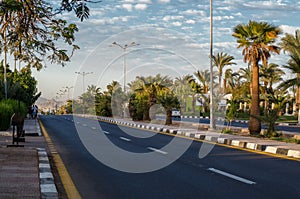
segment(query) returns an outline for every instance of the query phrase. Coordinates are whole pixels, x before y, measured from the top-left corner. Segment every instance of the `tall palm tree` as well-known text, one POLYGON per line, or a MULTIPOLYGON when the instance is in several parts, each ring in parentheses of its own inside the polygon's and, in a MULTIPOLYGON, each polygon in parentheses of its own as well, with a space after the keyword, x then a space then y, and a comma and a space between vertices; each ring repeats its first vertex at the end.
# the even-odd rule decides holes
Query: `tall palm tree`
POLYGON ((213 66, 217 67, 218 71, 219 92, 221 92, 221 85, 223 73, 223 69, 227 66, 234 65, 237 63, 233 62, 234 58, 233 56, 229 55, 226 53, 220 52, 222 53, 217 53, 217 55, 212 57, 213 66))
POLYGON ((261 130, 261 122, 256 118, 252 115, 260 116, 260 109, 259 104, 260 100, 259 93, 259 64, 260 60, 263 64, 267 65, 267 60, 271 57, 271 53, 275 53, 279 54, 280 48, 274 44, 279 34, 281 34, 281 30, 276 26, 270 24, 266 22, 258 22, 250 20, 248 24, 239 24, 234 28, 232 36, 236 38, 238 44, 238 48, 243 48, 242 53, 244 57, 244 62, 247 62, 252 65, 252 83, 251 81, 252 89, 252 96, 250 114, 249 128, 250 134, 259 134, 261 130))

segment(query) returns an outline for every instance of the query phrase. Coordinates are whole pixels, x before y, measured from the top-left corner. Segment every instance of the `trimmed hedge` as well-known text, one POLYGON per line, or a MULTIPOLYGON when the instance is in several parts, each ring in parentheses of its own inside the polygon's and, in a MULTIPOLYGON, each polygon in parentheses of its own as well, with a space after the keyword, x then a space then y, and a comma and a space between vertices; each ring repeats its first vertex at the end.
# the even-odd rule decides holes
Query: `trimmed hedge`
POLYGON ((20 102, 20 109, 19 106, 19 102, 16 100, 8 99, 10 100, 4 100, 0 101, 0 130, 3 131, 9 129, 10 125, 11 118, 14 113, 21 112, 25 117, 27 113, 27 110, 26 105, 22 102, 20 102))

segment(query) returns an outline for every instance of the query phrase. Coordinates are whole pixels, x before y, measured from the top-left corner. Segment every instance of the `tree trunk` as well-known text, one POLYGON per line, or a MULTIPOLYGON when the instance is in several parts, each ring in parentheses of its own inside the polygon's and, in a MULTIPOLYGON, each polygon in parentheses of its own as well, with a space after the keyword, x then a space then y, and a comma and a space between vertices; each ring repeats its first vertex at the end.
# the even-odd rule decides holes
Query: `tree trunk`
POLYGON ((195 94, 192 94, 192 113, 195 114, 195 94))
POLYGON ((261 122, 256 118, 252 116, 256 115, 254 116, 259 116, 260 114, 260 108, 259 104, 260 100, 259 95, 259 69, 258 62, 254 62, 252 66, 252 100, 250 112, 249 130, 251 135, 255 135, 260 134, 261 128, 261 122))
POLYGON ((165 125, 171 125, 172 123, 172 113, 171 109, 168 109, 166 112, 166 118, 165 125))

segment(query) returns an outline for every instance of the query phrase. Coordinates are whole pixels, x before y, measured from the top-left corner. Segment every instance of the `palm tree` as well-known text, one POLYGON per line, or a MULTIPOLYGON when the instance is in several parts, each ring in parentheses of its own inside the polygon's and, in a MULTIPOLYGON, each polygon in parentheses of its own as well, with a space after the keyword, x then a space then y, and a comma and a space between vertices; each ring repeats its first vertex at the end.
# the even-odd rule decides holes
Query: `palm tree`
POLYGON ((213 65, 217 67, 218 71, 219 92, 221 92, 221 85, 223 73, 223 69, 227 66, 234 65, 237 63, 233 62, 234 58, 234 57, 229 55, 226 53, 220 52, 222 53, 219 53, 215 56, 212 57, 213 65))
POLYGON ((282 81, 282 77, 285 73, 284 71, 279 68, 279 65, 272 63, 271 63, 266 66, 267 65, 261 65, 260 68, 260 78, 263 85, 262 87, 263 97, 265 101, 264 102, 264 108, 265 114, 269 109, 269 98, 267 97, 269 93, 273 92, 273 84, 282 81))
POLYGON ((295 32, 295 36, 291 34, 287 33, 286 32, 285 37, 282 38, 280 44, 281 48, 285 51, 283 52, 288 52, 290 54, 299 54, 300 56, 300 30, 296 30, 295 32))
MULTIPOLYGON (((175 80, 173 88, 174 92, 180 99, 182 105, 181 110, 182 111, 186 112, 187 102, 186 100, 189 95, 192 94, 192 89, 190 85, 190 81, 192 80, 193 76, 191 75, 185 75, 181 77, 176 77, 175 80)), ((194 102, 193 100, 192 105, 194 102)), ((193 99, 194 101, 194 98, 193 99)))
POLYGON ((288 88, 296 86, 296 97, 295 95, 296 104, 298 107, 298 122, 300 125, 300 38, 299 33, 300 35, 300 30, 296 30, 295 35, 287 34, 282 39, 280 44, 282 48, 290 54, 290 58, 287 65, 286 65, 282 67, 286 68, 291 71, 292 74, 296 74, 296 77, 285 81, 285 82, 280 85, 281 86, 285 88, 288 88))
POLYGON ((278 27, 265 22, 258 22, 250 20, 248 24, 239 24, 234 28, 232 36, 236 38, 238 44, 238 48, 243 48, 242 53, 244 57, 244 62, 247 62, 252 65, 252 83, 251 81, 252 89, 252 100, 251 104, 250 115, 249 128, 250 134, 259 134, 261 130, 261 122, 256 118, 252 115, 260 116, 260 109, 259 104, 260 100, 259 93, 259 64, 260 60, 264 65, 267 65, 267 60, 271 57, 271 53, 275 53, 279 54, 280 49, 277 45, 272 45, 275 41, 279 34, 281 34, 281 31, 278 27))
MULTIPOLYGON (((296 94, 295 98, 296 102, 296 105, 300 106, 300 56, 297 54, 293 54, 295 55, 290 55, 290 59, 288 61, 287 65, 282 66, 287 69, 293 74, 295 74, 294 78, 289 79, 283 82, 279 85, 280 88, 287 89, 296 86, 296 94)), ((300 109, 299 107, 298 123, 300 123, 300 109)))

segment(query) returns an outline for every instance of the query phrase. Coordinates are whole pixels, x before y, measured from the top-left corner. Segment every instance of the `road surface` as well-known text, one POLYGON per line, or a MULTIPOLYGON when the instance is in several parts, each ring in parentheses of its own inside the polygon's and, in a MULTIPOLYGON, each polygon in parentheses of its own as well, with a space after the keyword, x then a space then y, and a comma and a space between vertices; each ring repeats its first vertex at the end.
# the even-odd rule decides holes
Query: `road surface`
MULTIPOLYGON (((79 139, 72 116, 40 116, 41 120, 53 142, 55 148, 60 155, 78 190, 83 198, 107 198, 111 199, 118 198, 126 199, 141 198, 145 199, 162 198, 170 199, 183 198, 207 198, 214 199, 223 198, 239 199, 254 198, 275 199, 279 198, 300 199, 300 162, 288 160, 260 154, 215 145, 210 153, 203 158, 199 158, 199 150, 203 144, 202 142, 194 141, 181 157, 166 167, 155 171, 143 173, 131 173, 119 171, 103 164, 91 155, 79 139)), ((103 133, 116 146, 133 153, 156 152, 158 159, 171 159, 171 152, 162 150, 163 146, 171 142, 174 137, 149 131, 125 127, 120 128, 114 124, 99 122, 101 128, 89 125, 89 119, 82 118, 77 124, 86 135, 99 136, 103 133), (151 136, 147 138, 140 138, 124 133, 121 129, 131 132, 151 136)), ((179 137, 182 144, 190 141, 179 137)), ((106 145, 99 141, 99 146, 106 145)), ((109 148, 103 148, 104 153, 109 148)), ((120 158, 120 164, 125 160, 120 158)))

